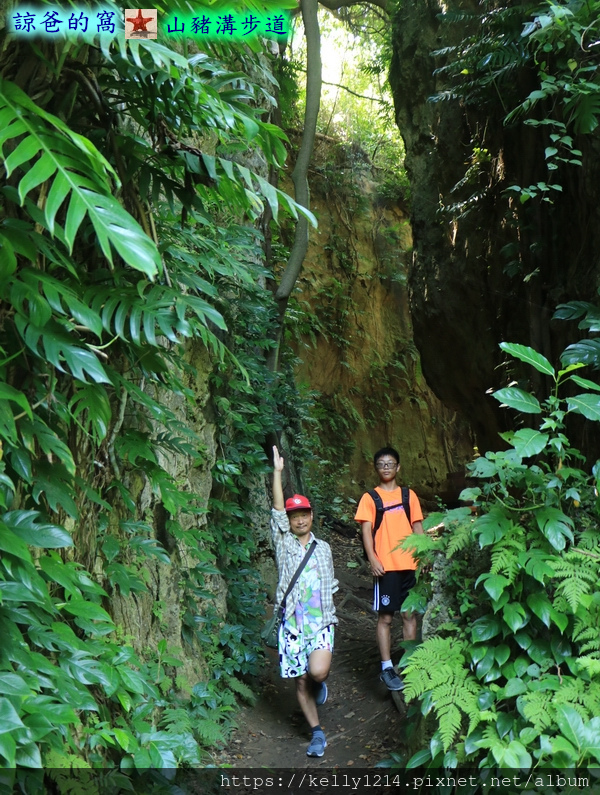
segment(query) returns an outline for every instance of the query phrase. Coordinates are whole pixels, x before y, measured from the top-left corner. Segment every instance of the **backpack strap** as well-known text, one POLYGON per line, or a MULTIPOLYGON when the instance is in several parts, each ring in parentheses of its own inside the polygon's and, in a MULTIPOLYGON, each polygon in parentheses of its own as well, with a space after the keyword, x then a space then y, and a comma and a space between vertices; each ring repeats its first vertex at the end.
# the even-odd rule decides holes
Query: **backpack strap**
POLYGON ((380 496, 376 490, 372 489, 367 492, 373 501, 375 506, 376 512, 375 519, 372 530, 374 536, 382 522, 385 509, 384 510, 383 502, 380 496))
POLYGON ((409 487, 405 486, 402 489, 402 503, 404 511, 412 530, 411 514, 410 505, 410 492, 409 487))
POLYGON ((410 526, 412 527, 410 507, 410 488, 405 486, 402 489, 402 502, 388 505, 384 505, 379 493, 374 489, 367 492, 373 501, 375 506, 376 511, 375 520, 372 529, 373 539, 383 520, 384 513, 388 510, 398 507, 402 505, 410 526))

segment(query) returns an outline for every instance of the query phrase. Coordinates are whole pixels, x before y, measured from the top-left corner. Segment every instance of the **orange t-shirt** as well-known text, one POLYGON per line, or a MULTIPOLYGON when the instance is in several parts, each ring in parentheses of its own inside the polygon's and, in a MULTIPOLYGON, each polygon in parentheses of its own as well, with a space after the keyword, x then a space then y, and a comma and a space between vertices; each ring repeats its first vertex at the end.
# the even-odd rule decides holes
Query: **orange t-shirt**
MULTIPOLYGON (((375 536, 375 551, 386 572, 391 571, 416 570, 418 564, 411 553, 398 548, 403 539, 412 534, 412 529, 402 505, 402 488, 398 487, 392 491, 387 491, 376 486, 376 491, 380 496, 384 505, 399 503, 398 507, 384 512, 382 522, 375 536)), ((375 504, 369 494, 365 492, 360 500, 354 519, 359 522, 375 522, 376 512, 375 504)), ((418 497, 411 489, 409 495, 410 510, 412 523, 424 520, 418 497)))

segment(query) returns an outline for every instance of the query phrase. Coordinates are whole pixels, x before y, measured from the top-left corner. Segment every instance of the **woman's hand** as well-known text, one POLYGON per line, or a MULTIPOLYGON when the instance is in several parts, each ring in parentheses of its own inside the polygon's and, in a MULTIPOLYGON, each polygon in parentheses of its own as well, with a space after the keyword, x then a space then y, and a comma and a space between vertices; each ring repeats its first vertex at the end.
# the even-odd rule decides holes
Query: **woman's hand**
POLYGON ((273 446, 273 460, 274 470, 280 472, 284 469, 284 460, 279 453, 277 446, 273 446))

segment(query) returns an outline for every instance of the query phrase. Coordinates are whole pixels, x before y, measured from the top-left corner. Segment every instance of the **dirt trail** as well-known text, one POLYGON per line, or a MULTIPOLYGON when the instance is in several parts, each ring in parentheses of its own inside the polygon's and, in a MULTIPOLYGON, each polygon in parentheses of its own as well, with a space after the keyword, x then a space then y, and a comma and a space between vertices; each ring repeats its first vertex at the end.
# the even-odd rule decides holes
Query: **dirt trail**
MULTIPOLYGON (((359 562, 360 549, 355 539, 346 539, 332 532, 331 542, 336 573, 341 587, 335 598, 339 621, 336 631, 335 648, 331 672, 328 680, 329 696, 327 703, 318 709, 321 723, 327 736, 328 746, 322 759, 307 758, 306 748, 310 738, 308 728, 296 700, 293 681, 279 678, 277 651, 268 650, 268 659, 261 681, 262 689, 256 704, 243 710, 237 720, 238 727, 218 762, 242 768, 266 767, 283 768, 297 768, 342 767, 371 768, 378 762, 389 757, 390 752, 400 750, 405 708, 401 697, 396 696, 396 706, 388 690, 379 680, 380 664, 375 642, 376 615, 370 610, 371 576, 356 568, 347 568, 348 561, 359 562)), ((393 641, 401 641, 401 622, 397 616, 393 629, 393 641)), ((392 658, 396 663, 401 652, 395 651, 392 658)))

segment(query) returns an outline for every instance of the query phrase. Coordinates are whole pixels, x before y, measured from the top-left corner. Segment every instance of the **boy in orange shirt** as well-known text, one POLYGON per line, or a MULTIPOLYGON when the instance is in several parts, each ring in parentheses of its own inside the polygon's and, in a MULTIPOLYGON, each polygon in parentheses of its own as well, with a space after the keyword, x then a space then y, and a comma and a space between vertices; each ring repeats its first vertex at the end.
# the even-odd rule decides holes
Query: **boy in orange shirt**
MULTIPOLYGON (((411 553, 398 548, 402 540, 413 533, 423 534, 422 511, 417 495, 410 489, 409 494, 410 522, 402 504, 402 490, 396 482, 399 465, 399 453, 391 447, 385 447, 374 454, 374 465, 379 478, 379 484, 375 490, 385 506, 393 506, 384 512, 381 524, 374 537, 373 531, 376 515, 376 507, 373 499, 367 492, 362 496, 354 519, 361 523, 363 545, 374 577, 374 598, 373 609, 378 612, 376 635, 381 657, 382 672, 380 678, 390 690, 403 690, 403 681, 395 672, 391 659, 391 626, 394 613, 400 609, 409 591, 416 583, 415 572, 417 563, 411 553)), ((417 621, 415 614, 402 612, 404 640, 416 640, 417 621)))

